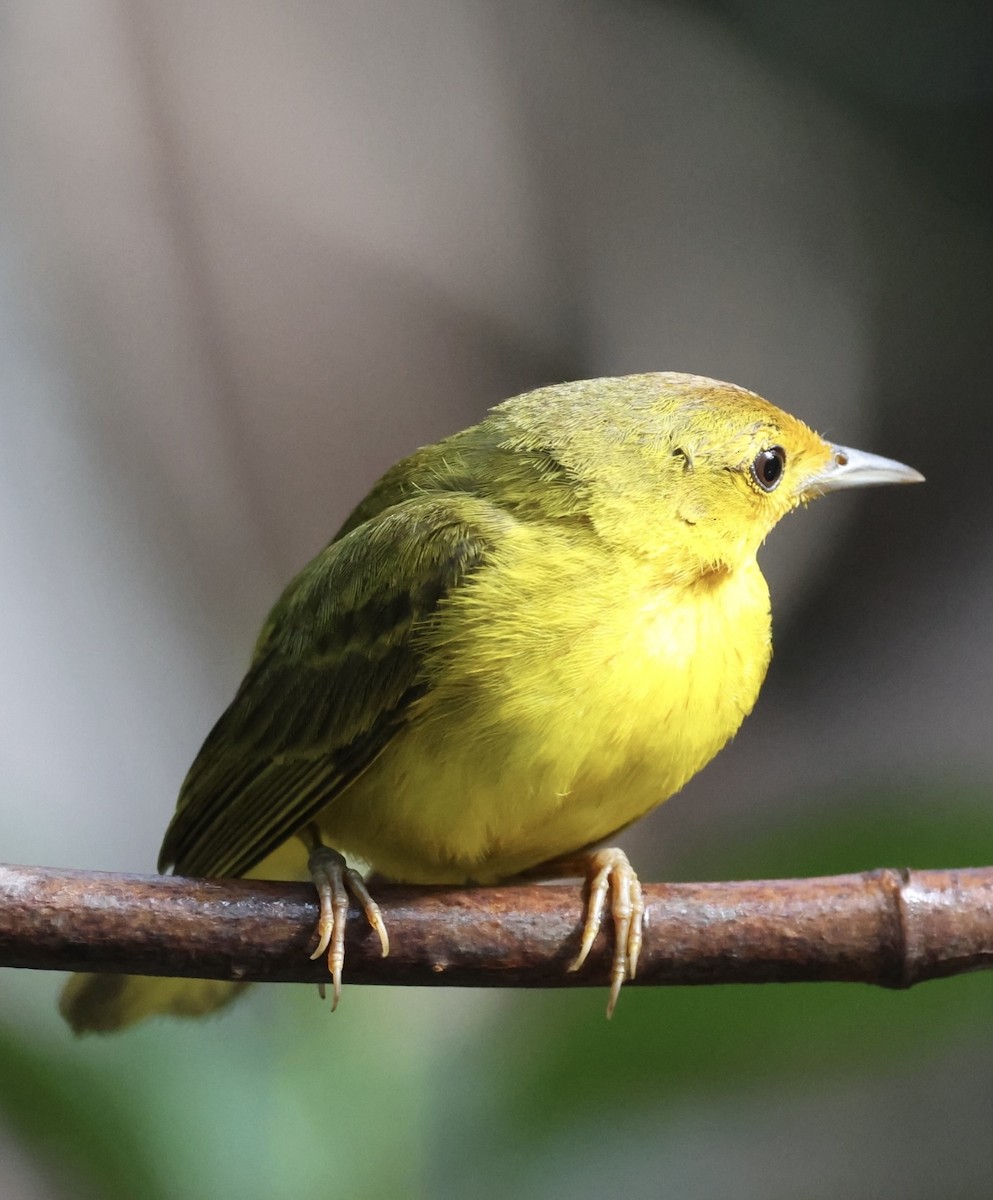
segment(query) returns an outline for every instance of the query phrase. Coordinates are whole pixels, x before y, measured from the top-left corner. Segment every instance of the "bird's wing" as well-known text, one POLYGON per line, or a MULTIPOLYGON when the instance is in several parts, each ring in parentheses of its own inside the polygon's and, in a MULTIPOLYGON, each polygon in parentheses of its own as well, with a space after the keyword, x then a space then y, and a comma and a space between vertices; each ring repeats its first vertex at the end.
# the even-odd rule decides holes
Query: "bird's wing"
POLYGON ((331 544, 290 584, 263 628, 252 665, 235 698, 209 734, 182 787, 176 812, 164 839, 159 864, 187 874, 238 875, 245 873, 301 828, 367 768, 409 719, 410 705, 428 689, 416 635, 444 597, 483 561, 514 519, 495 506, 468 494, 434 494, 411 498, 382 511, 331 544))

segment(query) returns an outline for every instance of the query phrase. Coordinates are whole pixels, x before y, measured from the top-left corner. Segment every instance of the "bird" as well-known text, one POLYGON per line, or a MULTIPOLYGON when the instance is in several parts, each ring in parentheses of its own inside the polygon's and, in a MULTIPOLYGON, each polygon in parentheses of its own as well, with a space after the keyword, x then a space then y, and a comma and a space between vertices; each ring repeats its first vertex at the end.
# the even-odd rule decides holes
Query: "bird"
MULTIPOLYGON (((584 878, 587 896, 579 949, 568 969, 581 970, 608 908, 614 931, 608 1012, 612 1013, 623 983, 636 975, 645 912, 638 877, 623 851, 605 843, 682 788, 732 738, 756 702, 772 652, 769 592, 755 554, 780 518, 822 494, 867 485, 923 481, 919 472, 894 460, 833 444, 745 387, 668 371, 543 386, 493 407, 479 424, 418 450, 386 472, 322 551, 290 582, 263 625, 247 674, 188 771, 162 845, 159 867, 184 875, 276 878, 309 870, 320 899, 315 958, 326 954, 335 1007, 341 994, 348 898, 355 898, 388 954, 389 931, 356 860, 384 879, 410 884, 485 885, 525 876, 584 878)), ((76 1032, 115 1030, 160 1011, 194 1017, 223 1006, 243 985, 227 982, 84 974, 69 980, 60 1008, 76 1032)))

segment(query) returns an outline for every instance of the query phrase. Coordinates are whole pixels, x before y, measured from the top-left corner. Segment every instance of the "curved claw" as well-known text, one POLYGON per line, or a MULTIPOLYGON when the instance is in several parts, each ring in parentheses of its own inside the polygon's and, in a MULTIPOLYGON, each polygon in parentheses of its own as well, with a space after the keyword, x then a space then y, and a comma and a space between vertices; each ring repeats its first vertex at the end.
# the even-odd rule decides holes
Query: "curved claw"
POLYGON ((617 848, 607 848, 590 853, 587 859, 590 882, 582 941, 577 958, 568 966, 570 971, 578 971, 586 960, 602 924, 608 891, 611 897, 610 911, 614 926, 614 950, 610 974, 611 983, 607 1009, 608 1018, 613 1014, 623 983, 635 977, 643 939, 644 904, 640 882, 625 853, 617 848))
MULTIPOLYGON (((350 892, 362 907, 369 922, 379 937, 383 957, 389 954, 389 937, 380 909, 371 896, 360 873, 349 867, 341 854, 328 847, 317 845, 311 851, 308 862, 309 869, 319 897, 320 909, 317 927, 318 945, 310 957, 312 961, 327 953, 329 970, 332 982, 332 999, 331 1012, 335 1011, 340 1000, 345 951, 345 934, 350 892)), ((320 983, 319 988, 322 999, 325 993, 324 985, 320 983)))

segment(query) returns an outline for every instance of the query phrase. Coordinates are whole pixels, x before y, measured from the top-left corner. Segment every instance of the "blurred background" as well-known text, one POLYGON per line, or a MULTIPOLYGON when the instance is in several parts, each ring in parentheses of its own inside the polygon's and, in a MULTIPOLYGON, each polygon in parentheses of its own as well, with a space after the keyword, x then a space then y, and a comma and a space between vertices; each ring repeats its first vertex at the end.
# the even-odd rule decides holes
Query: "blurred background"
MULTIPOLYGON (((991 436, 993 224, 993 8, 985 3, 608 0, 346 2, 302 0, 5 0, 0 22, 0 860, 95 869, 151 870, 184 771, 238 682, 266 607, 389 463, 521 390, 565 379, 671 368, 729 379, 757 390, 837 440, 913 463, 928 486, 833 498, 785 522, 764 552, 776 617, 776 658, 757 711, 710 769, 626 838, 643 879, 724 878, 993 863, 991 436)), ((0 974, 0 1196, 7 1200, 438 1196, 755 1198, 988 1197, 993 1166, 993 980, 980 974, 894 995, 851 986, 630 990, 608 1026, 602 990, 500 994, 349 987, 333 1020, 309 988, 258 988, 226 1016, 200 1024, 155 1023, 115 1039, 74 1041, 55 1014, 59 976, 8 971, 0 974)))

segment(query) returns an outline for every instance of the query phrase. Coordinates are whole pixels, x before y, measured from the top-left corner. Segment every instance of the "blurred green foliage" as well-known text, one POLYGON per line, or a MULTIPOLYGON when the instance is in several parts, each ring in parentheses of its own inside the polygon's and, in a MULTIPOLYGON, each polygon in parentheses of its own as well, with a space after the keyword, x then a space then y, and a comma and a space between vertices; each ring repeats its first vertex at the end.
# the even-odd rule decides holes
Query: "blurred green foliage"
POLYGON ((128 1119, 123 1095, 102 1072, 82 1063, 67 1064, 57 1048, 29 1040, 12 1029, 0 1026, 0 1109, 10 1129, 34 1147, 58 1179, 81 1181, 85 1193, 99 1196, 159 1198, 168 1194, 156 1186, 154 1173, 149 1167, 142 1139, 128 1119))

